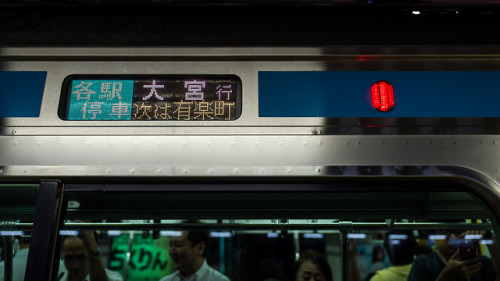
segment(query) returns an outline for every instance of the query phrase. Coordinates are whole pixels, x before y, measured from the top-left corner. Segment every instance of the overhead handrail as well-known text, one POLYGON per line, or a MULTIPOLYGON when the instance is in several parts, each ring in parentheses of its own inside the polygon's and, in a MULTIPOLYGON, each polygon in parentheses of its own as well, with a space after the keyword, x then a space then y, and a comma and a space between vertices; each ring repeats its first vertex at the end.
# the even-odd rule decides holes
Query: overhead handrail
MULTIPOLYGON (((106 230, 110 229, 117 230, 180 230, 190 229, 195 230, 199 229, 222 230, 279 230, 283 229, 290 230, 312 230, 316 229, 327 230, 340 230, 344 222, 320 223, 295 223, 279 224, 273 223, 265 224, 261 223, 257 224, 225 223, 176 223, 120 222, 84 222, 80 223, 70 222, 65 222, 60 230, 106 230)), ((450 223, 428 222, 395 222, 391 225, 391 229, 424 230, 434 230, 438 229, 442 230, 451 229, 484 230, 491 230, 492 226, 490 222, 478 223, 450 223)), ((387 230, 388 226, 386 222, 353 222, 349 224, 352 229, 379 230, 387 230)), ((31 230, 33 223, 15 223, 9 227, 19 230, 31 230)))

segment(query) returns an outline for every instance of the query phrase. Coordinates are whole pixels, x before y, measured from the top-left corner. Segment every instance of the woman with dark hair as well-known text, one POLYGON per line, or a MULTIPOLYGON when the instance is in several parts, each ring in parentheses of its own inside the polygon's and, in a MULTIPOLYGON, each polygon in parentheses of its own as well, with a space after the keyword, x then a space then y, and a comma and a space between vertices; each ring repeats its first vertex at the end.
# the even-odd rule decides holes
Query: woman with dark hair
POLYGON ((295 281, 333 281, 332 274, 330 267, 328 263, 323 255, 313 250, 309 250, 302 253, 296 265, 295 270, 295 281))
POLYGON ((379 245, 375 245, 372 250, 372 272, 379 271, 377 270, 381 270, 385 267, 384 265, 385 253, 383 248, 379 245))

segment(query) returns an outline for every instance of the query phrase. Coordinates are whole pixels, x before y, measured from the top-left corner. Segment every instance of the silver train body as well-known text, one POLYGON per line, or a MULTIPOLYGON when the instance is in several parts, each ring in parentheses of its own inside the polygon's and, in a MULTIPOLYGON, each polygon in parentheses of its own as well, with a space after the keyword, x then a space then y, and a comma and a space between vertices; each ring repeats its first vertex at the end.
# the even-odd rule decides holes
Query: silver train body
POLYGON ((217 177, 243 178, 288 177, 335 178, 348 177, 439 177, 460 179, 470 183, 472 188, 496 205, 499 194, 498 141, 498 126, 493 118, 442 118, 367 118, 259 117, 258 71, 399 71, 403 70, 456 71, 497 70, 497 49, 493 47, 478 48, 474 47, 349 47, 331 48, 55 48, 2 48, 1 59, 2 71, 48 71, 39 118, 2 118, 0 178, 2 182, 38 182, 45 179, 98 178, 106 182, 124 178, 144 178, 149 182, 162 182, 170 178, 217 177), (242 115, 236 120, 227 122, 141 121, 66 121, 57 116, 63 80, 71 74, 124 75, 132 73, 140 75, 219 74, 237 75, 242 81, 242 115), (399 167, 420 167, 410 175, 399 167), (373 56, 367 60, 359 60, 364 56, 373 56), (382 167, 370 171, 370 167, 382 167))
MULTIPOLYGON (((259 112, 259 71, 299 71, 310 72, 333 71, 500 71, 499 48, 467 46, 446 47, 434 46, 407 47, 403 46, 340 46, 336 47, 219 47, 207 48, 185 47, 121 47, 117 48, 95 47, 5 47, 0 50, 0 71, 43 71, 47 73, 39 117, 0 118, 0 185, 55 183, 59 188, 109 191, 118 186, 135 190, 158 190, 154 187, 172 184, 175 191, 225 191, 225 197, 212 201, 220 205, 197 214, 172 210, 166 217, 183 219, 200 216, 242 219, 246 211, 250 218, 322 218, 343 201, 363 197, 341 197, 342 193, 358 191, 380 195, 380 206, 363 211, 355 200, 352 207, 337 207, 338 217, 369 218, 390 218, 385 211, 397 200, 413 200, 411 191, 427 190, 429 182, 447 192, 438 202, 449 199, 452 205, 440 204, 437 208, 430 203, 433 199, 425 198, 415 217, 432 217, 434 211, 446 218, 448 213, 455 212, 461 217, 481 216, 483 209, 466 204, 453 194, 458 190, 472 194, 484 203, 495 228, 500 217, 500 127, 497 118, 438 118, 294 117, 260 117, 259 112), (61 119, 58 113, 65 79, 71 75, 131 75, 236 75, 241 81, 241 115, 233 121, 72 121, 61 119), (273 208, 238 210, 232 203, 246 201, 237 192, 258 192, 270 205, 281 204, 280 194, 298 190, 306 195, 309 187, 313 191, 335 191, 330 200, 331 209, 322 205, 309 212, 304 206, 298 208, 301 212, 293 213, 293 203, 283 213, 273 208), (384 198, 384 191, 402 196, 384 198), (268 192, 277 192, 275 197, 266 198, 268 192)), ((60 215, 47 218, 53 227, 49 230, 39 229, 33 232, 34 237, 46 233, 48 243, 36 249, 51 259, 56 253, 51 250, 56 243, 54 232, 61 227, 60 215)), ((49 274, 50 262, 29 274, 49 274)), ((53 194, 54 206, 60 206, 58 194, 53 194)), ((413 217, 408 212, 393 215, 413 217)), ((188 199, 181 199, 187 206, 192 202, 188 199)), ((38 213, 44 204, 37 203, 38 213)), ((265 202, 249 198, 250 202, 265 202)))

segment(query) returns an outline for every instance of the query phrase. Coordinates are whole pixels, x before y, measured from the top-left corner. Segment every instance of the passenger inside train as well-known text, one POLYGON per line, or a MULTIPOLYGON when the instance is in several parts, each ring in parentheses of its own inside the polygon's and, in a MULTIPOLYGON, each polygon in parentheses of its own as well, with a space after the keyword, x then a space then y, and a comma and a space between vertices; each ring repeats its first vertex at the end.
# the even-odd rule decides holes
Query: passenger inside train
MULTIPOLYGON (((274 231, 275 223, 267 224, 268 231, 263 230, 219 229, 223 223, 204 220, 207 227, 219 226, 214 229, 179 231, 183 223, 172 224, 174 230, 149 231, 100 229, 96 230, 100 243, 93 237, 93 231, 85 230, 76 231, 72 230, 61 230, 61 259, 57 280, 86 280, 90 281, 105 280, 154 281, 187 280, 224 280, 299 281, 308 280, 321 281, 344 280, 345 255, 342 251, 344 242, 342 233, 336 230, 327 229, 319 230, 313 226, 319 223, 308 220, 297 222, 303 225, 310 225, 311 231, 274 231)), ((496 280, 498 266, 494 239, 485 231, 446 230, 430 231, 415 229, 404 231, 366 230, 347 233, 348 241, 356 241, 355 252, 360 279, 364 281, 375 281, 388 280, 392 281, 457 280, 496 280), (383 246, 384 259, 379 260, 383 268, 372 263, 371 255, 383 246)), ((22 268, 17 260, 25 256, 26 246, 23 240, 17 240, 14 253, 13 280, 22 280, 22 268)), ((258 225, 262 228, 263 222, 247 221, 247 226, 258 225)), ((2 262, 0 280, 4 280, 4 262, 2 262)), ((2 244, 5 258, 5 238, 8 233, 4 233, 2 244)), ((348 280, 355 281, 357 276, 348 276, 348 280)), ((86 226, 103 224, 94 222, 86 226)), ((446 228, 447 222, 438 224, 446 228)), ((78 222, 71 226, 78 228, 78 222)), ((135 225, 130 220, 127 225, 135 225)))
POLYGON ((175 272, 161 279, 160 281, 164 281, 187 280, 191 279, 195 280, 230 281, 227 277, 218 271, 209 266, 205 258, 210 239, 209 232, 205 230, 189 230, 180 232, 176 235, 171 237, 169 243, 169 254, 176 270, 175 272))
POLYGON ((431 254, 417 256, 409 274, 408 281, 429 280, 500 280, 499 270, 500 268, 496 244, 490 233, 483 231, 448 230, 433 232, 436 237, 435 249, 431 254), (482 254, 478 253, 477 247, 479 239, 485 239, 490 257, 487 257, 482 254))
MULTIPOLYGON (((112 280, 137 281, 192 280, 274 281, 316 280, 329 281, 393 281, 498 280, 498 250, 495 243, 496 220, 475 196, 467 192, 392 193, 326 192, 301 193, 300 200, 277 200, 286 195, 280 192, 238 194, 221 192, 214 194, 203 192, 149 192, 139 198, 135 192, 121 193, 119 204, 109 205, 111 201, 118 202, 113 192, 102 193, 98 198, 95 192, 67 192, 68 200, 64 205, 65 215, 58 232, 53 263, 53 280, 86 281, 112 280), (211 201, 210 197, 225 202, 230 210, 222 212, 211 201), (263 198, 274 198, 271 205, 263 204, 263 198), (272 213, 283 218, 270 218, 272 213), (231 205, 223 198, 231 198, 231 205), (384 253, 376 253, 380 247, 384 253), (189 198, 189 205, 183 198, 189 198)), ((22 276, 26 265, 26 253, 33 248, 27 245, 34 225, 28 201, 24 212, 4 213, 0 230, 1 262, 0 280, 24 280, 22 276), (16 216, 20 219, 16 221, 5 220, 16 216)))
MULTIPOLYGON (((31 240, 29 235, 20 235, 18 236, 4 236, 2 240, 2 254, 7 254, 5 251, 5 244, 9 244, 9 242, 15 242, 16 247, 15 254, 12 260, 12 281, 20 281, 24 280, 24 278, 28 256, 29 248, 31 240)), ((6 270, 4 258, 0 262, 0 280, 5 281, 5 277, 4 274, 6 270)), ((1 256, 4 257, 4 255, 1 256)))
POLYGON ((94 280, 123 281, 121 275, 117 272, 112 271, 105 268, 101 259, 99 252, 99 246, 97 242, 93 231, 86 230, 80 231, 78 236, 64 236, 62 243, 62 259, 64 263, 60 267, 60 271, 57 279, 63 281, 80 280, 94 280))
POLYGON ((300 254, 299 260, 297 262, 295 273, 295 281, 304 281, 308 280, 321 281, 332 281, 332 275, 331 271, 330 266, 324 256, 320 253, 316 251, 312 250, 307 250, 300 254))
POLYGON ((406 281, 410 270, 412 266, 414 258, 416 254, 416 241, 411 231, 406 231, 400 230, 398 231, 393 231, 385 233, 383 246, 389 258, 390 263, 390 267, 385 267, 372 273, 374 277, 371 277, 370 281, 382 281, 386 280, 397 281, 406 281))

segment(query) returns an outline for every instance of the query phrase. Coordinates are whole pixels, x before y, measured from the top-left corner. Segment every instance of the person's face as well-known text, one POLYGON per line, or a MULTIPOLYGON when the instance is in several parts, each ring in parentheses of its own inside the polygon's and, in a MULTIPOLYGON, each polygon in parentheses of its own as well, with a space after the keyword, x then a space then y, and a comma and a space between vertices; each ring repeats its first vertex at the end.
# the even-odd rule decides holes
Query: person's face
POLYGON ((195 273, 203 259, 203 252, 205 248, 205 243, 201 242, 195 245, 192 245, 191 241, 188 240, 189 231, 183 231, 181 236, 174 236, 170 238, 169 247, 169 253, 171 258, 174 263, 175 268, 180 271, 183 275, 187 276, 195 273))
POLYGON ((326 278, 323 273, 318 266, 310 261, 306 261, 301 264, 301 265, 298 272, 296 277, 296 281, 326 281, 326 278))
POLYGON ((84 245, 82 240, 77 238, 66 238, 63 243, 62 252, 65 266, 71 279, 76 278, 74 279, 82 280, 88 275, 89 271, 88 259, 86 255, 86 249, 84 245))
POLYGON ((384 259, 384 253, 383 251, 379 249, 377 252, 377 260, 379 261, 383 261, 384 259))

